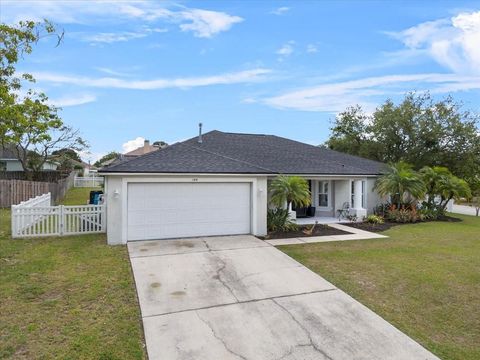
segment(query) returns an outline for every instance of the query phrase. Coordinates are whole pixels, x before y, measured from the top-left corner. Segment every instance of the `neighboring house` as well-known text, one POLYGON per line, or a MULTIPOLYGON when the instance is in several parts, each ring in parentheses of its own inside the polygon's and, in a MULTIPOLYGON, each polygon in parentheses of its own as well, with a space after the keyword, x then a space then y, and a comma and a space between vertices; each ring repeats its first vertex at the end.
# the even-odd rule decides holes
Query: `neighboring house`
MULTIPOLYGON (((16 154, 16 151, 7 147, 0 147, 0 171, 23 171, 22 165, 16 154)), ((46 171, 51 170, 57 170, 57 163, 54 161, 46 161, 43 165, 42 170, 46 171)))
POLYGON ((151 145, 149 141, 150 140, 144 140, 144 145, 136 149, 131 151, 124 154, 124 156, 129 157, 136 157, 147 154, 151 152, 159 150, 159 146, 151 145))
POLYGON ((150 144, 149 140, 144 140, 144 145, 138 148, 126 153, 120 155, 119 157, 107 160, 102 163, 102 167, 108 167, 120 164, 131 160, 144 155, 158 150, 167 146, 163 146, 151 145, 150 144))
POLYGON ((267 183, 280 174, 301 176, 309 182, 317 217, 334 217, 345 204, 352 206, 351 212, 362 218, 380 202, 380 198, 373 190, 375 180, 382 171, 384 165, 377 162, 271 135, 240 134, 213 131, 132 160, 102 169, 100 173, 106 177, 105 186, 107 202, 107 228, 109 244, 119 244, 134 240, 242 234, 266 235, 268 198, 267 183))

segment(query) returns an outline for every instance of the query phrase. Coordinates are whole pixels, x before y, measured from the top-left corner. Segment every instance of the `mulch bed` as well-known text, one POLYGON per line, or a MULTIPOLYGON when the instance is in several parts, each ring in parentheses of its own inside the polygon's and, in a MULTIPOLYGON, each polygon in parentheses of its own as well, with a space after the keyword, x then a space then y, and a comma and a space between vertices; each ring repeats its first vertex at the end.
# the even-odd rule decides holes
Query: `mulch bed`
POLYGON ((261 237, 257 237, 263 240, 277 239, 306 237, 317 236, 343 235, 351 234, 351 233, 330 227, 327 225, 317 224, 312 235, 305 235, 302 231, 306 229, 310 229, 312 225, 303 225, 299 226, 297 231, 287 232, 271 232, 267 236, 261 237))
MULTIPOLYGON (((377 232, 376 233, 385 231, 395 226, 407 225, 412 223, 397 223, 385 221, 383 224, 373 224, 365 222, 355 223, 357 222, 347 223, 343 223, 341 224, 362 230, 373 232, 377 232)), ((449 216, 440 216, 437 220, 425 221, 426 222, 435 222, 433 221, 442 222, 460 222, 463 220, 461 219, 449 216)))

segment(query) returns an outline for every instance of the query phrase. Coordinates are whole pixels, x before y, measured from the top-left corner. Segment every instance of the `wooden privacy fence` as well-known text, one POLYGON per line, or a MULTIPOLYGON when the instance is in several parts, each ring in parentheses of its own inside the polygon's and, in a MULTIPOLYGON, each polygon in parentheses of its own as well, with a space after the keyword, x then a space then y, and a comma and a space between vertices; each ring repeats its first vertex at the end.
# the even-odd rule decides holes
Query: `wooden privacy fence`
POLYGON ((104 182, 104 178, 102 177, 77 177, 77 175, 74 179, 74 187, 100 187, 102 186, 104 182))
POLYGON ((69 176, 62 179, 55 183, 18 180, 0 180, 0 207, 9 207, 14 204, 18 204, 29 199, 39 195, 45 194, 50 192, 52 199, 55 203, 61 200, 65 195, 66 191, 72 187, 75 175, 73 171, 69 176))
POLYGON ((105 205, 46 206, 46 203, 51 201, 51 194, 46 194, 18 205, 12 205, 11 221, 12 221, 12 238, 51 236, 56 236, 106 232, 105 205))
POLYGON ((45 182, 57 182, 62 179, 68 177, 71 173, 67 171, 50 170, 48 171, 32 172, 29 179, 24 171, 0 171, 0 180, 25 180, 45 182))

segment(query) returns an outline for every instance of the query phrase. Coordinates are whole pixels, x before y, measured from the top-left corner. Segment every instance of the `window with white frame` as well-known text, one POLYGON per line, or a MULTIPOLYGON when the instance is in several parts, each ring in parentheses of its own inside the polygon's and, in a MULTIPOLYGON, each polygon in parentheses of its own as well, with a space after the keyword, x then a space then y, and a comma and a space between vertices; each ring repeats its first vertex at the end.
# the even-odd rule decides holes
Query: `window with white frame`
MULTIPOLYGON (((355 208, 354 200, 355 190, 355 182, 353 181, 351 181, 351 207, 354 208, 355 208)), ((365 190, 366 188, 366 181, 362 181, 362 208, 365 208, 365 204, 366 200, 365 196, 366 192, 365 190)))
POLYGON ((319 181, 318 184, 318 206, 326 208, 330 206, 330 194, 329 196, 330 188, 330 182, 328 181, 319 181))

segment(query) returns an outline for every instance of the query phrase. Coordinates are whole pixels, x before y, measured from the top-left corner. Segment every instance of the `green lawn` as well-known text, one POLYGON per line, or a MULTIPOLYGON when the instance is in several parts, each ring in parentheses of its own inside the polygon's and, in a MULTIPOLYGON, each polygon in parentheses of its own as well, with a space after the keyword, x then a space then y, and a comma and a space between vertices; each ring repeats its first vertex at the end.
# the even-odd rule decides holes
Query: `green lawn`
POLYGON ((96 191, 103 190, 100 188, 71 188, 67 193, 65 197, 61 203, 64 205, 84 205, 88 204, 90 191, 94 190, 96 191))
MULTIPOLYGON (((0 358, 27 359, 146 359, 140 314, 126 248, 125 246, 107 246, 104 234, 49 238, 21 239, 12 240, 9 235, 10 223, 10 210, 1 209, 0 214, 0 358)), ((90 189, 77 189, 70 190, 64 204, 86 204, 90 189)))
POLYGON ((385 232, 391 238, 385 239, 283 246, 279 248, 354 297, 443 359, 474 360, 480 359, 480 218, 457 215, 464 221, 455 223, 435 222, 397 226, 385 232))

